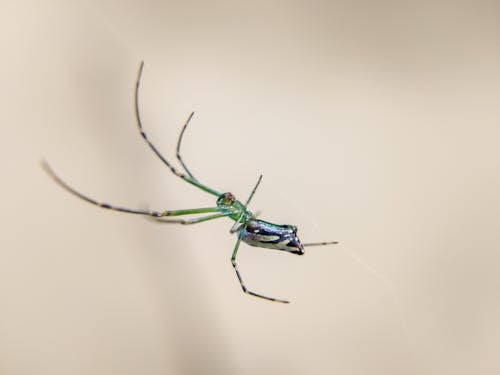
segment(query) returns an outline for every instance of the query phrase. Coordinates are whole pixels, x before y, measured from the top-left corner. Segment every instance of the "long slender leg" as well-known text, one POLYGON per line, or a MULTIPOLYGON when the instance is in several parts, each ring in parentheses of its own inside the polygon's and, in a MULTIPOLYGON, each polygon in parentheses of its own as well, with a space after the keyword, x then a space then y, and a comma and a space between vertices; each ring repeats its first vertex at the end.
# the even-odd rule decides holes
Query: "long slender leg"
POLYGON ((194 224, 203 222, 220 218, 225 217, 230 215, 230 213, 218 213, 220 214, 216 214, 197 218, 187 219, 171 219, 160 217, 151 217, 150 219, 155 222, 160 223, 171 223, 176 224, 174 223, 185 225, 194 224))
POLYGON ((221 212, 221 209, 217 207, 201 208, 168 211, 170 210, 161 211, 133 209, 121 207, 98 201, 83 194, 73 188, 66 183, 55 173, 47 162, 43 161, 42 166, 43 168, 55 182, 71 193, 84 200, 99 207, 116 211, 150 216, 155 217, 176 216, 202 213, 221 212))
POLYGON ((247 207, 254 195, 257 189, 261 182, 263 176, 261 175, 260 175, 257 182, 252 191, 245 204, 245 208, 247 207))
MULTIPOLYGON (((241 222, 243 218, 247 213, 247 211, 246 210, 241 213, 241 214, 238 219, 238 221, 237 219, 231 228, 230 231, 231 235, 232 234, 239 231, 244 224, 244 223, 240 225, 241 222)), ((258 180, 245 204, 245 208, 246 208, 255 193, 257 188, 259 185, 261 181, 263 176, 261 175, 260 175, 258 180)))
POLYGON ((314 246, 321 246, 337 244, 339 243, 335 241, 329 241, 331 242, 326 242, 310 243, 306 243, 302 244, 303 247, 314 246))
POLYGON ((240 230, 245 224, 246 223, 240 224, 244 215, 247 213, 245 212, 241 212, 243 213, 239 216, 238 220, 235 221, 229 232, 232 234, 240 231, 240 230))
POLYGON ((194 112, 192 112, 186 121, 183 126, 180 134, 178 140, 176 154, 177 158, 182 166, 186 172, 192 179, 197 181, 197 180, 188 168, 184 162, 182 158, 180 153, 180 149, 184 133, 188 125, 194 114, 194 112))
POLYGON ((144 63, 145 62, 141 61, 137 77, 135 91, 135 114, 137 123, 140 133, 142 137, 151 149, 160 159, 171 171, 173 173, 187 182, 197 187, 202 190, 207 192, 217 197, 221 195, 221 193, 202 184, 192 177, 181 172, 171 165, 148 138, 143 128, 142 121, 140 116, 139 105, 139 92, 140 82, 142 74, 144 63))
POLYGON ((238 237, 238 239, 235 245, 231 259, 231 262, 236 274, 242 289, 244 293, 257 297, 272 301, 284 303, 289 303, 289 301, 265 296, 248 290, 244 283, 237 266, 236 259, 237 254, 241 240, 242 239, 238 237))

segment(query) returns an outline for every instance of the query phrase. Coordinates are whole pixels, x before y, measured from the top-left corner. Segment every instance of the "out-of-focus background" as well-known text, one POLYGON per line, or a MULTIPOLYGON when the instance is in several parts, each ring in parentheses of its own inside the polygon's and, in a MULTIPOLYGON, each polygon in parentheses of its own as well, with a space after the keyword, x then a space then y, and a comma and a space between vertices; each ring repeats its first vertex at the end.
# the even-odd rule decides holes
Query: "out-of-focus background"
POLYGON ((1 3, 1 132, 0 369, 1 375, 108 374, 499 374, 500 335, 500 6, 488 1, 250 1, 29 1, 1 3), (239 266, 249 287, 265 294, 292 300, 288 306, 243 295, 229 261, 236 237, 229 234, 230 220, 220 220, 189 227, 158 225, 140 217, 106 211, 81 201, 60 188, 40 168, 39 161, 45 158, 68 183, 93 197, 129 207, 171 209, 213 206, 215 199, 173 177, 140 139, 133 117, 133 85, 141 59, 145 64, 140 100, 146 131, 167 157, 174 161, 176 140, 181 126, 192 109, 197 112, 183 144, 183 156, 195 175, 211 187, 246 198, 261 172, 265 177, 250 207, 272 222, 298 224, 302 241, 339 240, 340 246, 310 248, 304 257, 241 246, 239 266))

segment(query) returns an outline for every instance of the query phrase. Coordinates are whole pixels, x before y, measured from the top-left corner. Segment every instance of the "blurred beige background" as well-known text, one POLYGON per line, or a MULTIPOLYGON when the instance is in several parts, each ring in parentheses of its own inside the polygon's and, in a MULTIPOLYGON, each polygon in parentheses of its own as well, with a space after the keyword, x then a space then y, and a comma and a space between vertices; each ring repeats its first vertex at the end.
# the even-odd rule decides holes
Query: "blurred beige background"
POLYGON ((0 14, 2 102, 2 243, 0 253, 0 371, 1 375, 85 374, 498 374, 500 370, 500 198, 500 6, 488 1, 338 1, 214 1, 28 1, 2 1, 0 14), (177 134, 189 111, 197 111, 184 143, 184 157, 196 176, 218 190, 231 191, 244 200, 261 172, 265 176, 251 207, 273 222, 298 224, 302 241, 339 240, 342 246, 309 249, 304 257, 242 246, 238 262, 249 288, 293 301, 290 305, 274 304, 243 295, 229 261, 235 240, 228 219, 187 227, 156 225, 139 217, 101 210, 71 196, 47 177, 38 164, 45 157, 67 182, 91 196, 126 206, 171 209, 211 206, 215 200, 172 176, 140 139, 133 119, 132 94, 139 60, 145 60, 141 101, 145 127, 158 147, 173 161, 177 134))

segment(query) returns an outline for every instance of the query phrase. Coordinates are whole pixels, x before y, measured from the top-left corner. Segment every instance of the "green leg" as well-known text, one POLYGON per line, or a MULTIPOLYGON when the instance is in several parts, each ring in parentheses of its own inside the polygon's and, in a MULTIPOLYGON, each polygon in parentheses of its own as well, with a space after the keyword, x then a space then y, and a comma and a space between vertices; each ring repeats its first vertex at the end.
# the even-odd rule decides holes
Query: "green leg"
POLYGON ((248 290, 243 281, 241 276, 236 262, 236 258, 240 243, 241 243, 241 238, 238 237, 238 239, 236 243, 232 254, 231 261, 233 267, 235 271, 240 284, 244 293, 257 297, 272 301, 284 303, 289 303, 289 301, 265 296, 248 290))
MULTIPOLYGON (((218 212, 221 213, 221 209, 218 207, 209 207, 207 208, 199 208, 179 210, 174 210, 168 211, 168 210, 160 212, 156 211, 152 211, 152 214, 149 215, 155 217, 161 218, 159 217, 174 216, 189 215, 193 214, 204 213, 218 212)), ((222 212, 223 216, 230 213, 222 212)), ((212 215, 210 216, 214 216, 216 215, 212 215)))
POLYGON ((239 216, 238 220, 236 220, 230 230, 231 235, 232 234, 236 232, 239 232, 240 230, 244 225, 245 224, 240 224, 243 217, 245 213, 246 212, 241 212, 243 213, 239 216))
POLYGON ((44 169, 55 182, 74 195, 90 203, 99 207, 116 211, 149 216, 155 217, 176 216, 194 214, 218 212, 221 213, 221 209, 217 207, 187 209, 183 210, 161 211, 133 209, 117 206, 107 203, 98 201, 88 196, 81 193, 70 186, 59 177, 46 162, 42 162, 42 166, 44 169))
MULTIPOLYGON (((238 219, 233 225, 230 230, 231 235, 232 234, 239 231, 245 224, 246 223, 240 224, 243 218, 243 216, 247 213, 246 209, 244 212, 242 212, 238 219)), ((262 179, 262 175, 260 175, 258 180, 252 191, 245 204, 245 208, 247 207, 256 191, 256 190, 260 183, 262 179)))
POLYGON ((155 222, 162 223, 174 223, 185 225, 194 224, 203 222, 228 216, 231 214, 229 213, 218 213, 220 214, 216 214, 197 218, 187 219, 188 220, 182 219, 171 219, 160 217, 151 217, 150 219, 155 222))
MULTIPOLYGON (((137 76, 135 88, 135 113, 137 125, 141 136, 150 148, 165 165, 170 169, 172 173, 189 183, 206 192, 218 197, 221 193, 201 183, 194 178, 190 172, 186 169, 187 174, 180 172, 166 159, 149 139, 143 127, 139 109, 139 89, 144 63, 141 62, 137 76)), ((192 114, 191 114, 186 123, 184 129, 191 118, 192 114)), ((180 139, 178 145, 178 152, 180 148, 180 139)), ((185 169, 185 165, 182 161, 181 163, 185 169)), ((182 138, 183 129, 180 138, 182 138)))

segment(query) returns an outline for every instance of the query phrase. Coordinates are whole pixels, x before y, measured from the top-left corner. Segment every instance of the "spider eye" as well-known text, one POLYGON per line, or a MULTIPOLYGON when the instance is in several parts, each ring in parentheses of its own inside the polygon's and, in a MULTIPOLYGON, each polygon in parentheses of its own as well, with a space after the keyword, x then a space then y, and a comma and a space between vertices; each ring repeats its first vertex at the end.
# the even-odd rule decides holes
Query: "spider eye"
POLYGON ((218 199, 217 203, 223 205, 231 205, 236 201, 235 197, 232 193, 228 192, 223 194, 218 198, 218 199))

